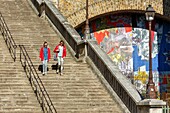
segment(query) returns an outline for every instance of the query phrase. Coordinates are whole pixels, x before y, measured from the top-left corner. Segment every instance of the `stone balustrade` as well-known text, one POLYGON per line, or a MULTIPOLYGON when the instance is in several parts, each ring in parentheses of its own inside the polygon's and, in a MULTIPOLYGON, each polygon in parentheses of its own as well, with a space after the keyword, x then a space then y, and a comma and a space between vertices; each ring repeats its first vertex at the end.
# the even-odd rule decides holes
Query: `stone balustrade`
MULTIPOLYGON (((162 113, 162 108, 167 104, 161 100, 146 99, 142 100, 142 99, 138 93, 131 84, 118 70, 113 63, 114 62, 110 62, 111 59, 107 58, 110 57, 102 51, 98 45, 96 41, 91 39, 92 40, 88 40, 86 44, 87 44, 88 52, 87 50, 88 58, 86 59, 92 59, 88 61, 91 62, 91 65, 94 71, 102 76, 101 80, 103 83, 109 83, 104 85, 108 88, 110 93, 112 89, 114 92, 121 100, 123 102, 122 105, 126 105, 123 107, 128 109, 131 113, 162 113), (102 80, 106 80, 104 82, 102 80)), ((68 46, 73 54, 74 56, 74 53, 79 53, 80 49, 84 49, 84 41, 81 40, 80 37, 73 27, 69 24, 65 18, 54 6, 54 5, 49 2, 49 0, 44 0, 44 6, 40 5, 39 7, 45 7, 45 14, 47 19, 54 28, 55 29, 59 30, 63 37, 67 42, 70 45, 68 46)), ((34 3, 36 2, 31 2, 34 3)))

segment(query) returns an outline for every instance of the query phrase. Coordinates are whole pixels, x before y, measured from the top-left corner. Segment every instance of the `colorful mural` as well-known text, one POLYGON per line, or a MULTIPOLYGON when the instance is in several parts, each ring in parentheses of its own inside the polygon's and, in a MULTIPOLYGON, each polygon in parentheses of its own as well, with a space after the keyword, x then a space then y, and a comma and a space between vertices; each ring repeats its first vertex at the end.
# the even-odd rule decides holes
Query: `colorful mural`
POLYGON ((93 38, 95 38, 100 46, 110 57, 113 61, 122 71, 122 73, 130 74, 133 70, 132 59, 132 54, 133 50, 132 45, 132 28, 124 27, 126 28, 115 28, 106 30, 102 30, 98 32, 96 32, 92 34, 93 38))
MULTIPOLYGON (((132 27, 117 27, 119 28, 114 28, 103 30, 96 32, 92 33, 91 36, 96 39, 101 48, 107 53, 112 60, 118 67, 121 70, 122 74, 123 74, 129 78, 133 78, 134 83, 138 89, 138 90, 142 92, 146 91, 146 84, 148 79, 149 65, 149 46, 148 48, 149 37, 148 39, 149 34, 148 30, 137 28, 132 29, 132 27)), ((157 37, 156 33, 153 32, 153 34, 154 38, 152 42, 153 44, 152 58, 153 56, 153 70, 154 74, 153 75, 155 79, 154 80, 155 83, 158 88, 159 77, 158 76, 158 69, 157 71, 158 65, 158 54, 157 41, 157 37)))
MULTIPOLYGON (((144 93, 146 92, 146 85, 148 81, 149 71, 149 37, 148 24, 145 19, 145 16, 137 15, 132 15, 128 16, 124 15, 111 15, 102 17, 90 22, 90 29, 92 38, 96 39, 101 48, 106 52, 115 64, 121 71, 124 75, 131 79, 131 80, 139 91, 139 92, 144 93)), ((151 38, 152 44, 152 66, 153 80, 156 86, 156 87, 162 97, 164 92, 165 94, 169 88, 170 91, 170 34, 170 24, 161 21, 156 19, 156 20, 152 22, 152 31, 151 35, 152 39, 151 38)), ((82 29, 79 29, 78 31, 82 36, 82 29)))
POLYGON ((159 72, 160 81, 159 79, 160 88, 161 98, 164 99, 165 99, 166 95, 167 92, 170 91, 170 66, 169 62, 170 56, 169 58, 170 54, 170 44, 168 40, 169 40, 170 26, 169 28, 170 24, 170 23, 163 23, 163 30, 162 37, 159 42, 159 57, 158 61, 159 59, 159 64, 157 65, 159 65, 158 69, 160 73, 159 72))
MULTIPOLYGON (((134 28, 133 31, 133 39, 132 37, 133 43, 133 62, 133 70, 135 78, 136 78, 137 75, 141 77, 137 79, 141 80, 134 84, 138 84, 136 85, 139 86, 143 88, 146 88, 147 79, 149 75, 149 31, 145 29, 139 28, 134 28), (145 84, 144 82, 139 84, 139 82, 142 81, 144 78, 145 84)), ((152 31, 151 35, 152 39, 152 67, 154 82, 158 90, 159 87, 158 84, 159 80, 158 69, 157 71, 158 65, 158 54, 157 33, 152 31)), ((141 90, 140 87, 139 89, 141 90)), ((146 89, 141 89, 144 90, 146 89)))

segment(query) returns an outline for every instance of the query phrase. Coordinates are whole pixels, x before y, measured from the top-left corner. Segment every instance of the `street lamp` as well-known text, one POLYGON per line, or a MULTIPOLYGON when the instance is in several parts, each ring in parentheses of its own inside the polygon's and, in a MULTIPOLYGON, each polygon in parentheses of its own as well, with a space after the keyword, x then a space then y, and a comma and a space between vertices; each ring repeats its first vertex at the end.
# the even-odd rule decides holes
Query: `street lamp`
POLYGON ((156 99, 157 97, 156 93, 155 84, 153 81, 152 68, 152 40, 153 42, 151 35, 151 23, 154 19, 155 13, 155 11, 151 5, 147 5, 149 6, 146 8, 145 16, 146 14, 146 19, 149 23, 149 78, 146 91, 146 97, 150 99, 156 99))
POLYGON ((87 53, 87 40, 89 37, 90 29, 89 28, 89 24, 88 11, 88 0, 86 0, 86 21, 85 25, 84 38, 83 39, 85 43, 84 53, 85 53, 83 60, 83 63, 86 63, 87 53))

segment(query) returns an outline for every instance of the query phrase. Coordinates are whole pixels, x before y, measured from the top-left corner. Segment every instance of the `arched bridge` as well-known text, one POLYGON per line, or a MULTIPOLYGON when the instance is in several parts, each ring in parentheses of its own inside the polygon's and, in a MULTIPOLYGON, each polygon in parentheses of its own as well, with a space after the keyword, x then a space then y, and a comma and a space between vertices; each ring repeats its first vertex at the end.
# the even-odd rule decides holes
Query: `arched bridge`
MULTIPOLYGON (((93 18, 99 15, 105 14, 108 13, 123 11, 129 11, 133 10, 137 12, 144 11, 146 11, 145 10, 149 3, 150 4, 152 5, 156 12, 156 13, 161 14, 163 15, 166 11, 166 14, 169 14, 167 9, 168 5, 170 2, 169 1, 161 0, 140 0, 142 1, 136 0, 89 0, 89 18, 93 18)), ((77 27, 77 26, 85 21, 86 10, 85 6, 86 4, 86 0, 60 0, 59 5, 59 9, 62 13, 67 19, 73 27, 77 27)))

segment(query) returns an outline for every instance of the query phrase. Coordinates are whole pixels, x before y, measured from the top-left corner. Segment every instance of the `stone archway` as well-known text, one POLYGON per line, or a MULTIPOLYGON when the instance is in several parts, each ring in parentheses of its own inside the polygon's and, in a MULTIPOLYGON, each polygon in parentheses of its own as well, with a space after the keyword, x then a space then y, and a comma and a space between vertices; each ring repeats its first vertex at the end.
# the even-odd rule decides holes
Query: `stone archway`
MULTIPOLYGON (((140 10, 145 11, 146 8, 148 4, 151 4, 155 10, 158 14, 163 14, 163 0, 140 0, 142 1, 136 0, 100 0, 96 0, 95 2, 90 0, 89 1, 89 18, 92 18, 98 15, 99 15, 111 12, 126 10, 136 10, 136 11, 140 10), (160 7, 157 7, 158 6, 160 7)), ((72 26, 75 27, 84 22, 85 20, 85 12, 86 14, 85 7, 85 0, 80 1, 78 0, 70 0, 72 1, 66 0, 59 0, 61 1, 59 10, 62 12, 62 13, 67 19, 72 26)))

